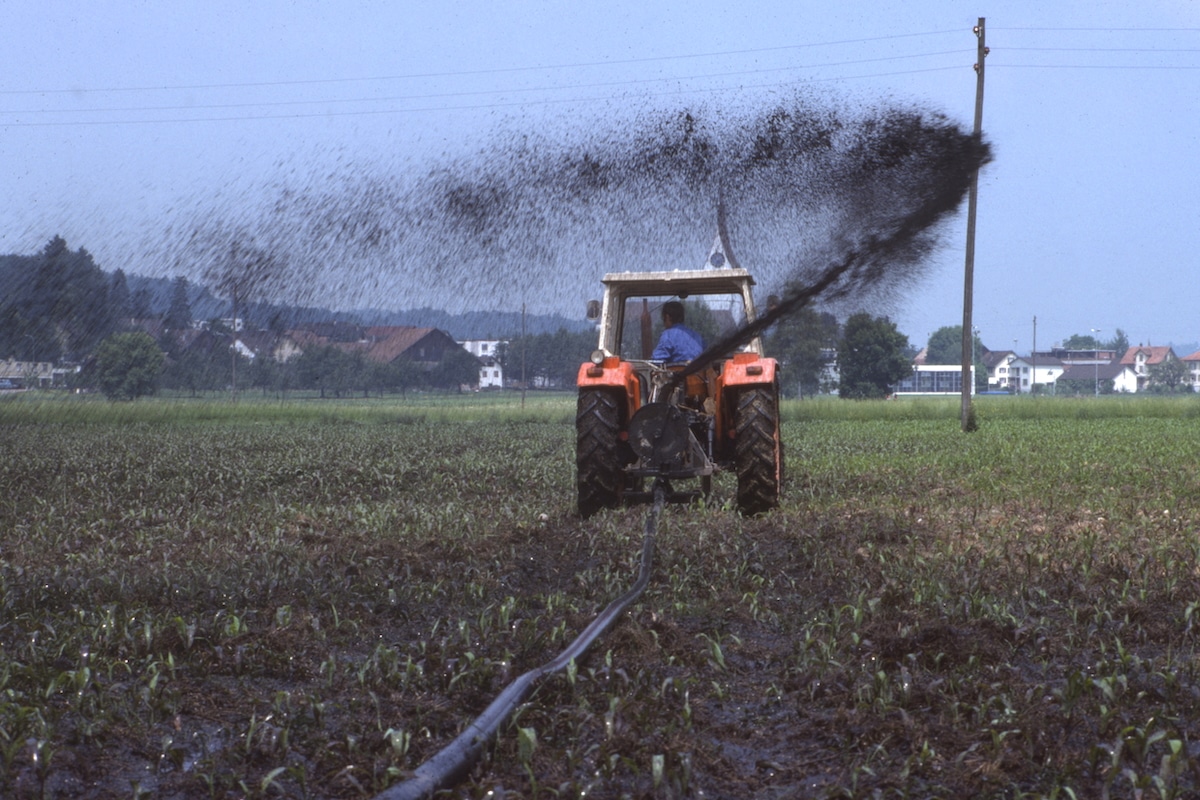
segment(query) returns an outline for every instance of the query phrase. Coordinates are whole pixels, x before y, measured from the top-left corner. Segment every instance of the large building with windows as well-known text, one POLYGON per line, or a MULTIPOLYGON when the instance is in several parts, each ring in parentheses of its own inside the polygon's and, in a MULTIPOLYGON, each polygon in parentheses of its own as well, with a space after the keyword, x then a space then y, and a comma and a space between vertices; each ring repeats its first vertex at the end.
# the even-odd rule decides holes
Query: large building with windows
MULTIPOLYGON (((916 396, 961 395, 962 389, 962 369, 960 365, 936 365, 914 364, 912 375, 899 381, 894 392, 895 396, 916 396)), ((970 370, 971 394, 975 392, 974 365, 970 370)))

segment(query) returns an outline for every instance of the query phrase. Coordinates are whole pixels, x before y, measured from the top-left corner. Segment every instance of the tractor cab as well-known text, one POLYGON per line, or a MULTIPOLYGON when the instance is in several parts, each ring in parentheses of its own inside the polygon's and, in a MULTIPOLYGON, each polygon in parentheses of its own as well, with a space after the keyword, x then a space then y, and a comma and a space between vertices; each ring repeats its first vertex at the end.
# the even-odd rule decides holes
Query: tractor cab
POLYGON ((777 362, 764 356, 760 338, 726 352, 711 348, 755 317, 752 277, 743 269, 707 270, 606 274, 604 300, 589 302, 589 318, 599 323, 598 347, 578 375, 577 446, 579 512, 586 517, 601 509, 644 498, 645 478, 700 479, 700 492, 678 492, 672 499, 686 499, 711 490, 711 476, 726 467, 739 471, 738 505, 746 513, 757 513, 777 506, 782 462, 778 431, 777 362), (664 325, 661 312, 667 302, 683 303, 686 325, 703 337, 705 364, 666 363, 652 358, 664 325))

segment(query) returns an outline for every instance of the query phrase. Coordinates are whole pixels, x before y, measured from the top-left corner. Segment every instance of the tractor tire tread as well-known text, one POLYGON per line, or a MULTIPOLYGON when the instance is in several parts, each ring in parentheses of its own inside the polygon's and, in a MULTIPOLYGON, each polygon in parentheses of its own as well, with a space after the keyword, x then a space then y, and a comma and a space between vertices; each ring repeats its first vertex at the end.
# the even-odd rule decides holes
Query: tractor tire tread
POLYGON ((778 507, 780 500, 783 464, 778 408, 778 393, 773 387, 752 387, 739 392, 736 397, 734 462, 737 476, 737 507, 745 515, 750 516, 766 512, 778 507))
POLYGON ((577 500, 579 515, 589 517, 603 509, 620 505, 625 479, 619 456, 619 442, 620 410, 617 397, 613 392, 593 389, 579 391, 577 404, 576 429, 577 500))

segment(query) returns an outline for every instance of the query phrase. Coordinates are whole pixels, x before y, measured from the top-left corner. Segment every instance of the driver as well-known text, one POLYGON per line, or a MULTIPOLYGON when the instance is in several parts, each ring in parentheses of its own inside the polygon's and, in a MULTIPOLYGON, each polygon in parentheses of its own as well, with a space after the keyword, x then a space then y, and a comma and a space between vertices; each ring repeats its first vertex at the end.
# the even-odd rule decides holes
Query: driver
POLYGON ((684 325, 684 305, 678 301, 668 301, 662 308, 662 318, 664 330, 652 355, 652 360, 668 363, 683 363, 693 360, 701 354, 704 348, 703 341, 698 333, 684 325))

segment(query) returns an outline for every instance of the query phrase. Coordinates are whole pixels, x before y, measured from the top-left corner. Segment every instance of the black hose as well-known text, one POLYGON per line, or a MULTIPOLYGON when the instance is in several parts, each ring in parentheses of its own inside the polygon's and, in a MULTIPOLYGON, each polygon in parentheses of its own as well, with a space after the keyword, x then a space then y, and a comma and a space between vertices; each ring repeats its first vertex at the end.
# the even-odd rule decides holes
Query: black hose
POLYGON ((572 643, 553 660, 521 675, 500 693, 493 702, 448 745, 415 770, 413 777, 378 794, 373 800, 423 800, 462 781, 482 755, 485 747, 494 740, 499 730, 539 680, 548 675, 565 669, 571 661, 583 655, 593 642, 610 629, 617 619, 642 593, 649 582, 658 520, 666 500, 666 483, 660 479, 654 485, 654 502, 646 518, 639 575, 631 589, 604 609, 572 643))

